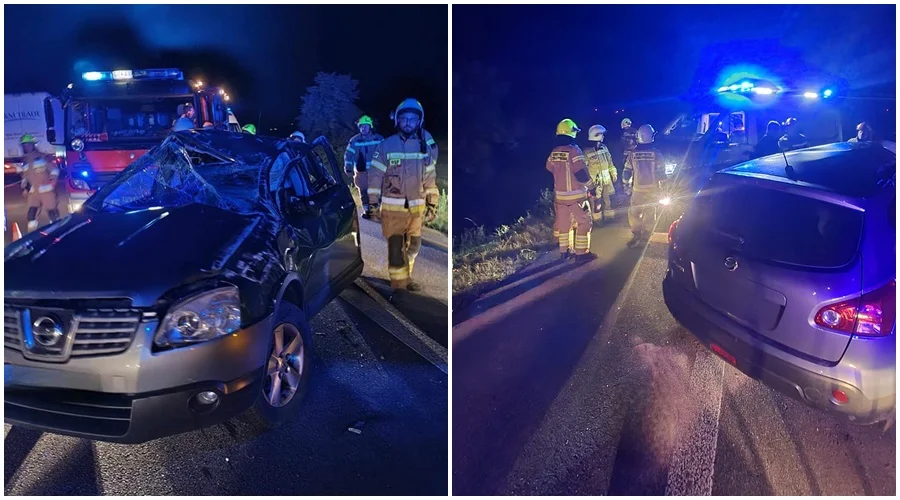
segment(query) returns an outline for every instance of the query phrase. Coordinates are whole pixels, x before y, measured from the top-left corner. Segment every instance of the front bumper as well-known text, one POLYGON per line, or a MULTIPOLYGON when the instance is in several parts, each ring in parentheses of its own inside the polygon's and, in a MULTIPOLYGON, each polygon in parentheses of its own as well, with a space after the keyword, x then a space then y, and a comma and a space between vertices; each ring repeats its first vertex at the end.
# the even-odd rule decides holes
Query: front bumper
POLYGON ((157 324, 155 320, 141 322, 129 347, 119 354, 73 357, 62 363, 30 360, 19 350, 8 347, 4 349, 4 405, 6 422, 45 431, 113 442, 136 443, 216 424, 243 412, 251 405, 261 389, 263 367, 269 353, 272 316, 230 335, 192 346, 158 352, 151 350, 157 324), (220 399, 209 411, 199 411, 191 401, 200 391, 215 391, 220 399))
POLYGON ((249 374, 228 382, 203 382, 160 392, 131 395, 124 395, 63 389, 27 388, 6 388, 4 396, 5 423, 47 432, 95 440, 129 444, 134 444, 191 431, 221 423, 244 412, 252 405, 262 389, 262 367, 249 374), (201 391, 215 391, 219 401, 208 406, 198 404, 195 396, 201 391))
MULTIPOLYGON (((895 409, 895 390, 893 385, 884 385, 872 394, 865 393, 859 388, 864 387, 865 377, 878 378, 895 377, 894 365, 879 367, 858 368, 851 363, 845 367, 843 360, 835 366, 822 366, 793 355, 762 339, 754 333, 712 309, 695 297, 693 293, 671 279, 670 271, 663 282, 664 300, 672 316, 708 348, 715 343, 736 359, 735 367, 747 375, 784 394, 815 408, 822 410, 857 424, 871 424, 888 418, 895 409), (848 396, 849 401, 841 406, 831 401, 831 394, 837 388, 848 396)), ((863 361, 866 357, 871 364, 873 357, 853 355, 863 361)), ((843 359, 852 355, 848 352, 843 359)))

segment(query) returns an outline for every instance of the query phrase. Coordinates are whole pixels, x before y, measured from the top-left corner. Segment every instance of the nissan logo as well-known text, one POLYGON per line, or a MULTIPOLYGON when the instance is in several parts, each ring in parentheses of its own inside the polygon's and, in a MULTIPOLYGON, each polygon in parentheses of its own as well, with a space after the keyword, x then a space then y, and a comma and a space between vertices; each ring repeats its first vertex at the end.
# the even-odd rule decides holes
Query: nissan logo
POLYGON ((738 267, 738 262, 734 257, 730 256, 729 256, 725 258, 724 263, 725 267, 730 271, 735 271, 738 267))
POLYGON ((45 347, 56 347, 60 342, 64 335, 63 328, 59 321, 48 316, 43 316, 33 322, 32 329, 35 340, 41 345, 45 347))

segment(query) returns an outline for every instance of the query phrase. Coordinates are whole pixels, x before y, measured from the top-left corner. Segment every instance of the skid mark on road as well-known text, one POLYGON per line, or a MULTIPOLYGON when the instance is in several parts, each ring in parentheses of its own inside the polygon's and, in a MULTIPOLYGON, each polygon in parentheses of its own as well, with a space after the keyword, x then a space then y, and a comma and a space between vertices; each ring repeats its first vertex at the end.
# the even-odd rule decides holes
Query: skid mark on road
POLYGON ((723 363, 707 351, 697 354, 692 371, 688 399, 693 408, 688 413, 688 421, 680 422, 684 432, 670 463, 666 491, 666 495, 683 496, 709 496, 712 491, 723 384, 723 363))

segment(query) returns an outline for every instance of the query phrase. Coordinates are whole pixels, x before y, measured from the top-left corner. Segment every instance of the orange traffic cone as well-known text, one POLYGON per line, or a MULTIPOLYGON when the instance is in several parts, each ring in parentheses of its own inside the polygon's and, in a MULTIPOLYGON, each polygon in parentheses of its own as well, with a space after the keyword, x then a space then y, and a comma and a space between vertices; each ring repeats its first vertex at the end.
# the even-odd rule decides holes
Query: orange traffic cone
POLYGON ((20 229, 18 225, 19 224, 15 222, 13 223, 12 234, 12 241, 17 241, 17 240, 22 238, 22 234, 20 229))

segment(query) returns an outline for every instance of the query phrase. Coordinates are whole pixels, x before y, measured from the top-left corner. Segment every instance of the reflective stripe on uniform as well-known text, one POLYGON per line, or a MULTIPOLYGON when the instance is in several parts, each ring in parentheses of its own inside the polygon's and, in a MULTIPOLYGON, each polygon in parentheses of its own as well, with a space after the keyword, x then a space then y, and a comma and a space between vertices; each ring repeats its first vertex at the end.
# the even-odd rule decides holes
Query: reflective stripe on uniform
POLYGON ((426 142, 427 145, 430 146, 434 146, 436 143, 434 139, 433 138, 429 138, 426 142))
POLYGON ((419 206, 423 206, 427 203, 425 199, 411 199, 413 200, 409 200, 409 206, 412 207, 419 206))
POLYGON ((571 191, 564 191, 566 192, 556 191, 555 196, 557 200, 562 201, 572 201, 579 200, 583 198, 587 197, 587 193, 583 190, 575 190, 571 191))
POLYGON ((388 205, 394 205, 405 206, 406 202, 406 199, 402 198, 401 198, 386 197, 382 199, 382 203, 388 205))
POLYGON ((377 160, 372 160, 371 165, 382 172, 386 172, 387 168, 384 164, 377 160))
POLYGON ((346 149, 347 152, 355 153, 357 151, 352 147, 348 146, 346 149))
POLYGON ((369 195, 374 195, 380 196, 382 192, 383 191, 379 188, 374 188, 368 187, 367 191, 369 195))
POLYGON ((430 164, 425 167, 425 172, 427 173, 434 172, 435 170, 435 166, 432 164, 430 164))
POLYGON ((413 160, 426 158, 428 155, 425 153, 387 153, 386 157, 390 160, 391 159, 413 159, 413 160))
POLYGON ((409 272, 408 267, 404 266, 404 267, 388 267, 390 279, 393 281, 400 281, 405 280, 409 278, 409 272))
POLYGON ((584 162, 585 160, 585 156, 583 155, 578 155, 573 158, 572 159, 573 162, 580 160, 584 162))
POLYGON ((371 146, 377 146, 382 141, 369 141, 365 142, 358 142, 354 143, 354 146, 360 147, 371 146))

